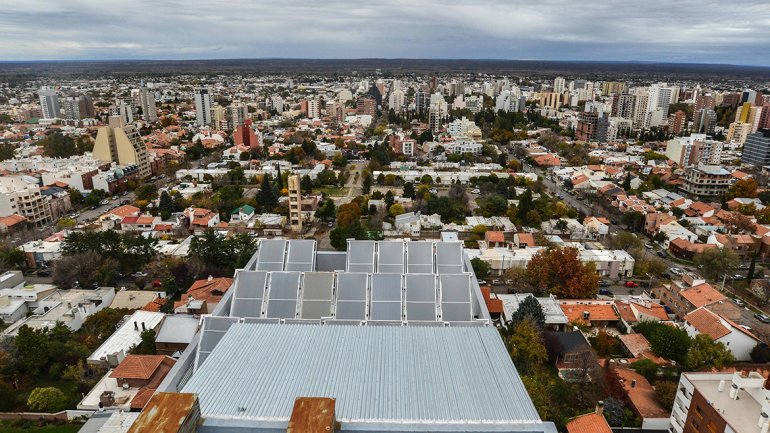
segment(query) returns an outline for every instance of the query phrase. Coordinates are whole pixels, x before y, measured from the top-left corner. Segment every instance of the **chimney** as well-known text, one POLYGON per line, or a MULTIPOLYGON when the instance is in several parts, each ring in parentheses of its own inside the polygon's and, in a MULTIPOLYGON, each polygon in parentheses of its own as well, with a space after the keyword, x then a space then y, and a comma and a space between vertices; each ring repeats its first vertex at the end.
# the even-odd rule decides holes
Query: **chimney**
POLYGON ((145 322, 143 322, 141 323, 142 331, 146 331, 146 329, 145 322))
POLYGON ((765 412, 761 412, 759 418, 757 425, 758 427, 762 428, 763 426, 768 424, 768 416, 765 412))
POLYGON ((635 388, 636 384, 636 379, 632 379, 631 384, 631 388, 635 388))
POLYGON ((718 387, 718 392, 722 392, 724 389, 725 384, 725 380, 720 380, 718 387))
POLYGON ((595 409, 595 413, 601 415, 603 414, 604 407, 604 403, 601 399, 600 401, 598 401, 595 409))
POLYGON ((209 281, 209 282, 213 280, 213 276, 211 275, 209 275, 207 281, 209 281))
POLYGON ((590 312, 588 311, 584 311, 583 314, 583 319, 585 320, 589 320, 590 316, 590 312))
POLYGON ((135 330, 139 331, 138 330, 138 325, 136 321, 134 321, 134 326, 135 330))
POLYGON ((736 400, 737 395, 738 391, 738 387, 734 382, 731 386, 730 394, 729 395, 732 400, 736 400))

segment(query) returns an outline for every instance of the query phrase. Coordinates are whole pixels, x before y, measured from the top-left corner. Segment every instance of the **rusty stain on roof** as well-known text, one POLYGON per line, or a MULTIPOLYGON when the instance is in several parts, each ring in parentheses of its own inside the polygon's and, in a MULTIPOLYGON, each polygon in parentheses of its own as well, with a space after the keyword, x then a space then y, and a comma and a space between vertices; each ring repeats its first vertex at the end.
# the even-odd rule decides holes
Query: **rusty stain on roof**
POLYGON ((336 400, 333 398, 309 397, 299 397, 295 401, 286 433, 333 433, 336 429, 335 404, 336 400))
POLYGON ((174 393, 162 392, 155 395, 149 402, 129 430, 128 433, 176 433, 181 431, 185 424, 189 423, 190 418, 199 416, 198 401, 197 395, 192 393, 174 393))

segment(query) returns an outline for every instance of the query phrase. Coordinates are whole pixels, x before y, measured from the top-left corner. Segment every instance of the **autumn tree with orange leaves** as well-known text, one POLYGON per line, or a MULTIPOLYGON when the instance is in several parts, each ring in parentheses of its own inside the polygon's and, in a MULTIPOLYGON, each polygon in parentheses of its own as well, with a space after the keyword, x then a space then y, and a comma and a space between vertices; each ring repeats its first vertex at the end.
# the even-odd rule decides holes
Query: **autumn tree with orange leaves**
POLYGON ((591 262, 585 263, 581 262, 577 248, 551 248, 538 251, 532 258, 527 267, 528 280, 538 290, 552 294, 559 298, 568 299, 576 299, 595 298, 598 288, 599 276, 596 272, 595 264, 591 262))

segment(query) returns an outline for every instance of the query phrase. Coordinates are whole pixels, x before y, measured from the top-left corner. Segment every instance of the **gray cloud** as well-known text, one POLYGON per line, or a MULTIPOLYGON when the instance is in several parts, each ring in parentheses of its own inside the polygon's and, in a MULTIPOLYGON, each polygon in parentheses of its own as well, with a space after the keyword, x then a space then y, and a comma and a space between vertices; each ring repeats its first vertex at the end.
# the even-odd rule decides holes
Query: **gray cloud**
POLYGON ((0 60, 73 59, 169 59, 266 57, 346 58, 369 57, 543 59, 554 60, 630 60, 725 63, 770 65, 770 6, 766 0, 645 0, 586 0, 479 0, 475 1, 437 0, 328 1, 216 0, 130 0, 36 0, 32 1, 0 0, 0 60))

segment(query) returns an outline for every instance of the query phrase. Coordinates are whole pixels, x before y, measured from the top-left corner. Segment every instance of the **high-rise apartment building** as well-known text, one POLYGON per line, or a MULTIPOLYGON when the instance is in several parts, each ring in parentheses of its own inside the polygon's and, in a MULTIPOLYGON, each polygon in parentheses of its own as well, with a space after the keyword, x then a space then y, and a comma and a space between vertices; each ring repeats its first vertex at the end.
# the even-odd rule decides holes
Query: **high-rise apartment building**
POLYGON ((715 128, 717 121, 717 115, 714 109, 704 108, 693 113, 693 122, 692 133, 705 133, 712 136, 715 132, 715 128))
POLYGON ((428 103, 428 97, 426 93, 422 90, 417 90, 414 97, 415 105, 415 110, 420 113, 422 113, 427 109, 428 103))
POLYGON ((665 154, 667 158, 675 162, 678 166, 683 168, 698 164, 715 165, 720 164, 723 147, 723 142, 707 139, 706 134, 692 134, 688 137, 678 137, 668 141, 665 154))
POLYGON ((566 81, 564 77, 559 77, 554 78, 553 87, 553 91, 556 93, 562 93, 565 91, 566 87, 566 81))
POLYGON ((302 213, 302 202, 301 179, 299 174, 290 174, 288 178, 289 216, 291 230, 296 233, 301 233, 303 228, 302 213))
POLYGON ((321 118, 320 102, 318 98, 312 98, 307 101, 307 117, 311 119, 321 118))
POLYGON ((602 83, 602 87, 601 89, 602 95, 606 96, 616 94, 620 94, 625 92, 627 86, 625 82, 606 81, 602 83))
POLYGON ((677 136, 681 135, 684 130, 686 129, 687 125, 687 117, 685 112, 679 109, 672 117, 670 122, 671 126, 671 130, 674 135, 677 136))
POLYGON ((208 126, 212 124, 211 111, 211 99, 210 90, 205 87, 195 88, 194 95, 196 110, 196 122, 198 126, 208 126))
POLYGON ((392 90, 388 98, 388 107, 398 113, 400 112, 404 104, 405 96, 404 92, 400 88, 396 88, 392 90))
POLYGON ((634 99, 633 122, 635 128, 646 128, 647 126, 649 109, 650 94, 648 89, 638 89, 634 95, 634 99))
POLYGON ((93 117, 95 115, 92 98, 87 95, 80 95, 78 96, 66 97, 61 102, 61 106, 64 118, 71 120, 79 120, 93 117))
POLYGON ((632 119, 634 108, 635 97, 633 95, 625 93, 615 93, 613 96, 612 108, 611 109, 611 117, 621 117, 627 119, 632 119))
POLYGON ((39 97, 43 119, 49 119, 61 118, 59 99, 58 95, 55 89, 44 87, 39 90, 39 97))
POLYGON ((345 108, 344 103, 335 100, 331 100, 326 103, 326 114, 331 122, 336 124, 340 124, 344 121, 345 115, 345 108))
MULTIPOLYGON (((137 165, 139 172, 139 176, 143 178, 150 176, 151 172, 149 157, 146 146, 139 134, 138 130, 132 125, 121 126, 123 127, 105 126, 100 128, 97 134, 93 151, 93 157, 98 160, 115 162, 120 165, 137 165)), ((116 125, 112 121, 111 125, 116 125)))
POLYGON ((115 115, 119 116, 122 125, 128 125, 134 122, 133 114, 133 107, 125 102, 120 101, 116 107, 115 115))
POLYGON ((555 110, 559 109, 562 104, 562 94, 555 92, 545 92, 540 94, 540 108, 551 108, 555 110))
POLYGON ((377 104, 374 98, 361 97, 356 102, 356 115, 369 115, 375 118, 376 114, 376 110, 377 104))
POLYGON ((770 129, 764 129, 748 135, 745 142, 741 158, 741 162, 745 164, 751 164, 757 167, 761 167, 770 165, 770 129))
POLYGON ((155 101, 155 96, 153 91, 143 84, 145 83, 143 81, 140 85, 138 98, 139 100, 139 105, 142 111, 142 118, 149 122, 153 122, 157 120, 157 111, 155 101))
POLYGON ((50 201, 50 197, 43 196, 38 185, 29 183, 25 181, 23 176, 2 176, 0 179, 0 216, 4 217, 16 214, 24 216, 29 223, 39 226, 49 224, 53 222, 52 210, 50 201))
POLYGON ((448 106, 443 96, 439 93, 431 94, 429 112, 429 127, 432 132, 435 133, 439 132, 448 114, 448 106))
POLYGON ((235 101, 225 109, 226 113, 226 117, 228 124, 228 128, 233 129, 237 128, 239 126, 243 125, 245 121, 248 117, 248 110, 247 105, 239 101, 235 101))
POLYGON ((734 122, 729 125, 728 133, 726 137, 726 141, 742 145, 746 142, 748 135, 752 133, 752 126, 750 123, 734 122))

